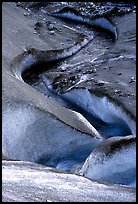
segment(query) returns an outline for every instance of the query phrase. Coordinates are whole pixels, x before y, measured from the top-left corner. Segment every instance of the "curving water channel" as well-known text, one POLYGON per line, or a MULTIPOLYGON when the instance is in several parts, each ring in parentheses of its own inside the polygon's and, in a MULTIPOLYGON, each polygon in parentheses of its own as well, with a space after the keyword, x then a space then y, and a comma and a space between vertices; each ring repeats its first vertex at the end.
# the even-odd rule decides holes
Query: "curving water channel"
MULTIPOLYGON (((135 135, 136 133, 135 121, 131 114, 124 109, 121 105, 106 96, 99 96, 94 93, 88 88, 81 88, 74 85, 74 87, 67 91, 63 92, 59 89, 53 86, 53 81, 49 80, 47 76, 47 67, 54 67, 55 70, 61 64, 63 60, 68 58, 79 52, 80 50, 91 42, 94 36, 84 36, 83 34, 75 45, 69 48, 61 50, 55 51, 54 50, 48 51, 43 51, 32 49, 26 51, 20 55, 13 61, 12 66, 12 70, 17 79, 30 85, 38 91, 47 96, 51 98, 64 107, 72 110, 80 114, 93 126, 95 130, 99 133, 100 137, 93 140, 94 144, 88 142, 86 145, 80 144, 74 148, 73 147, 71 152, 67 150, 66 154, 61 156, 57 155, 57 157, 49 154, 45 154, 40 158, 35 160, 35 162, 51 166, 68 171, 72 171, 72 167, 73 168, 78 165, 79 171, 80 169, 79 165, 81 166, 96 147, 104 142, 109 138, 115 137, 119 137, 121 138, 126 136, 135 135), (36 77, 35 81, 33 76, 36 77), (35 70, 39 70, 38 72, 35 70)), ((109 32, 116 41, 117 37, 117 33, 116 29, 109 21, 104 18, 99 18, 95 20, 89 21, 85 16, 85 18, 81 16, 73 10, 69 11, 66 7, 58 13, 52 14, 53 16, 78 20, 87 24, 98 27, 109 32)), ((135 183, 135 166, 134 164, 132 173, 133 175, 133 179, 126 182, 122 181, 120 178, 115 180, 109 179, 110 182, 119 183, 127 185, 131 183, 135 183)), ((86 172, 86 163, 83 168, 84 168, 86 172)), ((134 151, 132 151, 132 155, 135 155, 134 151)), ((126 149, 127 144, 123 149, 126 149)), ((122 145, 120 149, 122 152, 122 145)), ((42 128, 42 122, 40 126, 42 128)), ((131 147, 130 149, 130 155, 131 153, 131 147)), ((130 173, 128 177, 131 177, 130 173)), ((93 160, 95 161, 95 157, 93 160)), ((104 176, 102 179, 104 180, 104 176)), ((113 156, 114 159, 114 153, 113 156)))
MULTIPOLYGON (((38 160, 37 161, 38 163, 47 165, 67 171, 73 171, 74 168, 78 169, 77 166, 82 165, 85 160, 86 160, 94 149, 99 146, 99 142, 101 143, 107 139, 113 137, 120 137, 124 136, 135 135, 136 133, 135 121, 131 117, 121 106, 110 99, 106 96, 101 97, 96 95, 86 88, 73 88, 67 92, 63 93, 53 88, 50 82, 46 76, 46 72, 40 73, 38 79, 38 83, 33 83, 33 78, 31 76, 29 81, 28 74, 27 76, 27 81, 24 75, 23 80, 45 95, 60 103, 64 107, 72 110, 79 113, 85 117, 95 129, 99 132, 102 137, 102 139, 92 147, 91 145, 79 146, 74 150, 66 154, 61 159, 47 160, 46 155, 38 160)), ((109 179, 110 172, 106 168, 106 173, 107 177, 102 178, 108 181, 116 183, 121 183, 127 185, 135 186, 135 168, 132 161, 131 167, 133 166, 132 170, 126 170, 128 165, 124 163, 126 174, 124 171, 123 175, 126 175, 127 181, 125 180, 121 174, 122 179, 119 177, 114 175, 115 179, 111 175, 111 179, 109 179)), ((130 141, 130 145, 131 146, 130 151, 128 147, 124 147, 124 151, 126 151, 125 155, 133 155, 133 160, 135 157, 135 148, 130 141), (127 153, 128 149, 129 153, 127 153)), ((116 154, 117 154, 120 159, 124 153, 122 152, 118 154, 118 150, 117 148, 115 155, 113 154, 113 158, 111 163, 117 158, 116 154)), ((99 177, 93 176, 87 176, 90 174, 83 174, 87 177, 95 179, 99 177)), ((30 77, 33 73, 29 72, 30 77)), ((121 151, 122 146, 118 147, 121 151)), ((75 173, 78 173, 78 171, 75 170, 75 173)), ((122 143, 123 139, 119 142, 122 143)), ((106 164, 108 166, 108 160, 106 164)), ((97 154, 96 156, 95 160, 97 158, 97 154)), ((100 154, 99 157, 100 160, 100 154)))

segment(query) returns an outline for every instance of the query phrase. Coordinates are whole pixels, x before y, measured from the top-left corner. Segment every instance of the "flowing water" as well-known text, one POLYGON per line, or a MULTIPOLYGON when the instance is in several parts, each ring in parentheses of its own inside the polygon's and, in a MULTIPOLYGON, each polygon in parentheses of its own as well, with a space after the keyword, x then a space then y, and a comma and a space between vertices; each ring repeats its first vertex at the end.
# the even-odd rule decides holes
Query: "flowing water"
MULTIPOLYGON (((102 137, 104 141, 108 138, 115 136, 117 137, 121 136, 136 135, 135 120, 126 110, 113 99, 109 99, 107 95, 100 96, 94 92, 92 88, 94 79, 96 82, 99 85, 98 92, 100 87, 109 84, 112 89, 116 90, 113 84, 121 83, 121 79, 128 78, 126 71, 127 69, 123 70, 123 67, 131 67, 131 78, 135 79, 135 73, 136 59, 135 55, 136 35, 135 26, 131 25, 133 18, 133 11, 135 11, 135 4, 117 4, 119 5, 108 3, 103 5, 100 3, 95 4, 91 2, 87 3, 67 2, 56 2, 45 5, 39 8, 29 6, 36 13, 38 13, 44 16, 51 12, 55 12, 65 6, 71 6, 77 8, 85 18, 90 16, 94 18, 97 16, 101 18, 110 16, 112 24, 117 30, 115 33, 115 42, 108 33, 101 32, 100 31, 82 23, 84 19, 81 18, 81 22, 76 23, 76 16, 72 15, 66 15, 67 18, 71 18, 71 21, 66 21, 66 27, 74 29, 80 34, 80 27, 82 33, 87 36, 93 36, 93 40, 89 44, 74 55, 72 57, 54 64, 43 64, 43 67, 38 63, 27 72, 21 74, 24 81, 45 95, 52 98, 67 108, 80 113, 95 127, 102 137), (129 21, 127 27, 122 23, 129 17, 129 21), (116 66, 120 66, 120 73, 116 68, 116 66), (75 17, 75 26, 73 21, 75 17), (110 74, 110 69, 113 72, 110 74), (120 16, 124 16, 121 19, 120 16)), ((83 163, 90 154, 92 149, 88 146, 83 146, 82 149, 76 149, 70 153, 66 154, 64 159, 63 157, 61 161, 56 160, 51 163, 45 163, 45 157, 36 162, 44 164, 69 171, 74 165, 83 163)), ((102 24, 102 26, 114 32, 114 28, 110 24, 107 26, 102 24)), ((126 85, 122 85, 122 93, 125 86, 124 92, 131 89, 126 85)), ((98 20, 97 24, 101 26, 101 22, 98 20)), ((108 21, 104 21, 105 25, 108 21)))

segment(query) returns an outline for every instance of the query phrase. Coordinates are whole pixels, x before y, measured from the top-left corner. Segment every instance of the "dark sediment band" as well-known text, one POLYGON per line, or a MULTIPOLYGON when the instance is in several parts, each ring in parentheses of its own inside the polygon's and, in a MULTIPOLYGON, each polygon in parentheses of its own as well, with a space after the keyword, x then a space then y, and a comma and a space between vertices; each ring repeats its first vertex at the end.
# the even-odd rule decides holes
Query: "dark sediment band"
POLYGON ((32 48, 19 55, 12 61, 11 66, 12 71, 17 78, 21 80, 22 80, 22 74, 24 74, 29 71, 29 69, 33 66, 40 64, 42 65, 45 64, 57 63, 71 56, 79 51, 90 42, 93 38, 93 36, 87 36, 87 37, 81 34, 79 37, 78 42, 77 42, 72 46, 68 48, 57 50, 51 50, 45 51, 39 50, 32 48))

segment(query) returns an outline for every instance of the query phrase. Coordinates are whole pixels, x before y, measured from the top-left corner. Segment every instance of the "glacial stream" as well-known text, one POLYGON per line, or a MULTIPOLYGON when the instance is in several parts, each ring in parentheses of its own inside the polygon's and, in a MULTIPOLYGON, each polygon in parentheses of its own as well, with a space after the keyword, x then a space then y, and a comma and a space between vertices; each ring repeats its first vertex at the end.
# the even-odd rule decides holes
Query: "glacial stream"
MULTIPOLYGON (((58 68, 65 64, 64 60, 69 57, 66 62, 67 64, 72 65, 72 74, 75 69, 73 65, 82 62, 82 68, 85 67, 85 63, 95 67, 107 66, 107 61, 111 66, 120 60, 121 64, 128 60, 129 53, 125 54, 127 56, 124 60, 124 56, 118 58, 118 53, 113 51, 109 58, 108 56, 108 49, 112 48, 117 38, 117 32, 115 27, 106 19, 101 17, 90 23, 86 17, 84 19, 81 15, 81 21, 85 21, 86 24, 94 25, 97 24, 102 28, 102 26, 114 36, 113 43, 110 38, 105 49, 106 40, 98 44, 99 48, 90 46, 93 37, 89 37, 81 43, 75 44, 75 49, 71 48, 64 51, 64 49, 56 55, 60 59, 56 61, 52 55, 53 51, 45 57, 45 54, 40 51, 30 51, 30 55, 26 53, 26 58, 21 59, 21 65, 19 57, 18 61, 19 67, 16 67, 15 72, 15 76, 20 80, 28 84, 40 92, 58 103, 63 107, 81 114, 96 130, 100 134, 101 138, 99 139, 94 139, 94 144, 90 143, 80 145, 60 157, 59 155, 52 158, 52 155, 45 155, 37 160, 35 162, 60 169, 70 172, 76 172, 87 177, 104 180, 105 179, 110 182, 128 185, 135 186, 135 158, 132 158, 132 163, 129 164, 133 166, 129 174, 129 167, 125 158, 124 164, 126 165, 123 171, 128 180, 125 181, 118 176, 118 172, 110 176, 112 179, 115 175, 116 181, 114 179, 108 180, 108 175, 106 174, 101 178, 94 174, 98 170, 93 170, 94 173, 87 173, 87 161, 97 162, 96 158, 99 153, 99 149, 93 153, 94 149, 95 149, 104 142, 106 147, 106 142, 110 138, 120 138, 120 144, 123 140, 123 145, 118 147, 115 146, 116 151, 111 151, 111 155, 106 155, 107 162, 104 166, 108 165, 108 157, 111 156, 109 159, 113 164, 117 159, 116 154, 124 159, 125 151, 127 156, 131 155, 135 157, 135 147, 133 139, 127 138, 133 134, 135 137, 136 131, 135 120, 131 114, 121 104, 117 103, 115 99, 110 98, 106 95, 101 94, 101 95, 95 93, 91 89, 85 82, 90 81, 90 75, 87 81, 76 81, 77 72, 72 78, 70 85, 64 90, 56 84, 61 84, 60 77, 54 84, 54 80, 59 77, 59 72, 58 68), (85 54, 85 59, 89 59, 83 64, 83 56, 81 48, 86 46, 94 52, 98 50, 98 56, 90 60, 91 55, 87 52, 85 54), (104 19, 105 25, 100 22, 104 19), (101 55, 101 49, 105 54, 101 55), (47 63, 47 62, 51 56, 51 61, 47 63), (92 159, 88 159, 91 154, 92 159), (124 140, 126 136, 126 140, 124 143, 124 140), (122 146, 123 146, 124 150, 122 150, 122 146), (85 166, 81 169, 83 165, 85 166), (94 153, 96 156, 93 156, 94 153), (80 58, 81 62, 79 62, 80 58)), ((77 18, 78 13, 71 13, 71 15, 67 8, 60 11, 64 17, 69 18, 77 18), (63 13, 67 11, 67 15, 63 13)), ((95 37, 96 40, 103 39, 103 37, 99 37, 97 33, 93 36, 98 36, 98 38, 95 37)), ((70 70, 65 69, 66 75, 70 75, 70 70)), ((78 74, 83 77, 85 69, 78 74)), ((60 74, 64 77, 64 70, 60 70, 60 74)), ((132 54, 132 61, 135 60, 135 55, 132 54)), ((52 16, 54 17, 58 17, 57 13, 52 16)), ((99 165, 94 168, 103 168, 99 165)), ((119 159, 119 164, 121 167, 121 163, 119 159)), ((66 138, 66 130, 64 136, 66 138)), ((58 134, 56 131, 54 135, 58 134)), ((101 161, 99 156, 99 162, 101 161)), ((110 66, 106 68, 107 70, 110 66)), ((114 141, 116 145, 116 140, 114 141)), ((74 10, 70 11, 74 12, 74 10)), ((60 13, 59 17, 61 17, 60 13)), ((44 9, 43 14, 44 16, 44 9)))
MULTIPOLYGON (((48 97, 51 98, 64 107, 70 109, 79 113, 83 115, 90 123, 100 134, 103 138, 96 143, 94 148, 91 146, 87 145, 77 148, 70 153, 66 154, 62 159, 55 159, 51 161, 46 160, 45 156, 37 161, 38 163, 51 166, 60 169, 70 172, 74 172, 74 167, 80 169, 80 167, 85 161, 96 147, 101 141, 101 143, 107 139, 113 137, 123 137, 136 134, 135 122, 123 108, 114 102, 110 100, 107 96, 97 96, 91 92, 88 88, 79 88, 75 87, 64 93, 61 92, 53 88, 50 82, 46 76, 46 72, 40 74, 38 78, 38 82, 33 83, 34 80, 30 77, 29 84, 42 93, 48 97)), ((114 178, 113 182, 118 183, 127 184, 125 185, 135 186, 135 167, 133 167, 133 161, 131 165, 133 168, 131 172, 129 169, 129 173, 125 172, 122 174, 129 177, 128 183, 122 179, 119 178, 114 175, 116 177, 116 181, 114 178)), ((135 152, 133 144, 131 148, 131 141, 130 143, 130 147, 124 147, 124 151, 126 151, 126 155, 128 154, 128 158, 132 153, 132 157, 135 157, 135 152), (130 151, 129 154, 127 151, 130 151)), ((124 152, 122 152, 120 152, 118 156, 118 162, 123 155, 124 158, 124 152)), ((118 154, 118 148, 116 153, 111 156, 116 159, 117 158, 116 154, 118 154)), ((110 171, 108 174, 106 169, 106 180, 108 180, 108 175, 110 175, 110 171)), ((29 78, 27 74, 27 84, 29 78)), ((117 147, 122 151, 122 147, 117 147)), ((26 81, 25 77, 23 77, 23 80, 26 81)), ((111 159, 110 163, 114 162, 111 159)), ((34 74, 29 73, 30 76, 34 74)), ((126 159, 126 166, 128 161, 126 159)), ((91 178, 97 178, 95 176, 91 178)), ((108 164, 108 160, 107 162, 106 166, 108 164)), ((75 170, 77 173, 79 172, 75 170)))

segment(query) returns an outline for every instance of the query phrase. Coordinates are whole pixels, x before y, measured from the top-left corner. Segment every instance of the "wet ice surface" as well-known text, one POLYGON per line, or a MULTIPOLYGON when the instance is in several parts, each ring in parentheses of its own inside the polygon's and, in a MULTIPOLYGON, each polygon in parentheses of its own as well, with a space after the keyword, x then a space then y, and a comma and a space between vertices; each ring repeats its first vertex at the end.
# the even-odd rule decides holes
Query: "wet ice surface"
MULTIPOLYGON (((87 89, 75 89, 75 88, 63 94, 59 93, 54 93, 57 91, 53 90, 49 91, 50 87, 48 90, 47 88, 47 94, 48 94, 55 98, 55 100, 59 101, 64 106, 80 113, 97 129, 104 138, 106 138, 114 136, 124 136, 134 134, 136 133, 135 128, 135 122, 131 120, 123 110, 118 105, 113 102, 112 102, 106 97, 98 97, 93 94, 87 89)), ((45 83, 46 78, 43 75, 43 82, 45 83)), ((44 93, 46 94, 45 90, 44 93)))
MULTIPOLYGON (((119 137, 120 136, 135 135, 136 133, 135 121, 132 120, 123 109, 113 102, 112 102, 106 97, 98 97, 91 93, 86 89, 79 89, 81 88, 75 89, 75 88, 63 94, 56 95, 48 90, 44 89, 44 93, 62 104, 65 108, 70 108, 80 113, 99 131, 103 138, 107 138, 115 136, 119 137)), ((106 179, 111 182, 115 183, 119 183, 127 185, 134 187, 135 185, 135 170, 136 172, 135 163, 135 156, 131 156, 131 154, 135 154, 136 149, 132 148, 126 153, 121 152, 111 159, 111 161, 107 159, 105 166, 107 178, 106 177, 102 180, 106 179), (114 171, 119 171, 120 176, 122 171, 125 176, 125 172, 128 166, 135 166, 127 171, 131 174, 126 178, 124 176, 124 180, 118 179, 118 176, 108 173, 111 172, 110 168, 114 171), (128 157, 131 162, 131 158, 133 158, 131 164, 126 164, 130 162, 128 162, 128 157), (125 164, 121 167, 119 160, 125 164), (124 158, 126 157, 126 163, 124 158), (134 181, 131 183, 131 179, 134 181), (130 177, 130 180, 127 178, 130 177), (115 161, 118 160, 118 162, 115 161)), ((91 151, 86 145, 85 147, 80 149, 76 150, 70 154, 65 156, 62 160, 54 163, 54 167, 65 170, 66 171, 70 171, 73 167, 75 165, 81 164, 90 155, 91 151)), ((94 170, 101 176, 101 168, 103 173, 103 167, 99 167, 97 164, 97 168, 100 171, 94 170)), ((42 159, 43 160, 39 160, 39 163, 44 164, 46 160, 42 159)), ((94 176, 89 178, 98 179, 98 177, 94 176)), ((100 154, 99 157, 96 159, 100 160, 100 154)), ((83 175, 86 176, 88 175, 83 175)))
MULTIPOLYGON (((135 135, 136 132, 135 127, 135 121, 134 121, 127 115, 123 109, 112 102, 106 97, 100 97, 96 96, 88 91, 87 89, 72 89, 69 91, 63 94, 55 95, 55 92, 54 94, 45 87, 42 89, 37 84, 35 88, 40 91, 57 101, 61 103, 64 107, 73 109, 74 110, 81 113, 101 134, 104 138, 112 137, 113 136, 124 136, 131 135, 131 134, 135 135)), ((75 151, 68 154, 60 160, 55 160, 51 163, 47 162, 43 156, 43 158, 38 160, 37 162, 41 164, 45 164, 49 166, 52 166, 56 168, 65 170, 66 171, 70 171, 73 167, 75 165, 81 164, 90 154, 92 149, 85 145, 85 146, 75 150, 75 151)), ((128 183, 124 183, 126 184, 134 187, 135 183, 134 181, 131 185, 130 180, 128 183)), ((132 164, 135 163, 135 157, 133 157, 132 164)), ((116 156, 121 158, 121 154, 116 156)), ((129 153, 129 157, 131 154, 131 149, 129 153)), ((135 166, 132 171, 135 172, 135 166)), ((108 174, 108 170, 106 170, 107 176, 108 174)), ((108 166, 108 160, 106 165, 108 166)), ((123 181, 119 181, 120 184, 123 181)), ((115 180, 113 182, 117 183, 115 181, 115 180)), ((133 178, 134 179, 135 175, 133 178)))
MULTIPOLYGON (((97 84, 101 87, 106 84, 108 88, 116 90, 120 95, 127 90, 130 90, 130 95, 133 94, 128 85, 128 80, 130 83, 133 76, 135 80, 135 65, 136 61, 135 52, 135 27, 128 31, 127 32, 126 27, 123 23, 125 16, 123 20, 117 21, 116 25, 121 27, 118 34, 118 39, 114 44, 110 38, 106 38, 97 32, 94 33, 94 39, 86 48, 82 50, 70 59, 66 60, 58 66, 52 68, 47 66, 48 70, 40 75, 41 76, 33 75, 37 78, 30 76, 31 80, 27 77, 26 82, 41 92, 59 102, 64 106, 72 109, 82 114, 101 134, 105 139, 114 136, 120 136, 135 135, 136 132, 135 127, 135 121, 127 114, 123 108, 114 102, 111 102, 106 96, 102 97, 99 97, 88 91, 86 84, 84 89, 72 89, 83 81, 91 81, 92 79, 97 80, 97 84), (122 83, 122 92, 115 87, 117 83, 121 83, 121 78, 127 80, 122 83), (51 86, 51 90, 46 88, 46 84, 43 82, 49 78, 51 86), (131 76, 127 73, 127 66, 132 67, 131 76), (67 77, 68 74, 72 75, 72 79, 70 81, 67 77), (119 70, 114 67, 119 66, 124 69, 119 70), (103 70, 101 73, 101 69, 105 69, 105 73, 103 76, 103 70), (75 77, 78 75, 79 80, 77 81, 75 77), (65 75, 66 82, 63 80, 65 75), (123 91, 123 87, 127 88, 123 91), (113 72, 110 74, 110 70, 113 72), (58 94, 55 94, 58 90, 58 94)), ((75 157, 76 153, 73 153, 68 155, 60 161, 56 161, 54 167, 68 171, 75 165, 84 162, 90 153, 87 147, 82 150, 81 148, 81 159, 79 156, 75 157)), ((82 33, 90 35, 90 29, 78 24, 74 28, 73 23, 69 22, 66 24, 71 28, 79 29, 82 28, 82 33)), ((135 186, 135 181, 130 182, 126 183, 131 186, 135 186)), ((43 158, 37 162, 45 164, 45 159, 43 158)), ((127 28, 131 27, 131 17, 127 28)), ((52 7, 48 7, 48 11, 52 11, 52 7)), ((132 163, 135 164, 135 158, 133 158, 132 163)), ((130 151, 128 155, 131 156, 131 149, 130 151)), ((121 158, 121 154, 117 156, 121 158)), ((42 13, 45 13, 43 8, 42 13)), ((59 5, 57 2, 57 9, 59 5)), ((133 83, 129 84, 133 86, 133 83)), ((135 173, 135 166, 134 171, 135 173)))
MULTIPOLYGON (((56 66, 46 72, 43 74, 49 75, 50 81, 52 81, 61 74, 63 79, 69 74, 73 76, 80 75, 81 80, 83 76, 90 75, 85 80, 94 78, 99 84, 100 89, 105 84, 113 86, 117 93, 121 94, 112 81, 116 83, 117 82, 121 82, 123 78, 124 78, 131 82, 133 76, 135 80, 135 60, 136 62, 135 53, 135 29, 128 31, 126 29, 126 25, 122 26, 124 18, 117 23, 117 27, 120 22, 122 29, 123 30, 119 30, 119 37, 115 44, 110 39, 106 38, 98 33, 99 32, 94 32, 94 38, 93 42, 89 44, 86 48, 82 50, 70 59, 68 59, 62 63, 58 67, 56 66), (124 73, 127 71, 127 67, 132 67, 131 75, 124 73), (121 69, 119 71, 114 68, 117 66, 124 67, 125 70, 121 69), (102 72, 103 68, 105 69, 105 73, 102 72), (111 69, 112 73, 108 75, 111 69), (105 74, 107 70, 108 74, 105 74), (114 79, 116 75, 116 81, 114 79)), ((62 87, 56 86, 56 92, 58 87, 61 91, 65 88, 65 93, 57 96, 48 91, 39 76, 34 75, 29 82, 29 84, 41 92, 58 101, 64 106, 75 110, 79 112, 85 116, 87 120, 91 122, 102 135, 106 138, 113 136, 125 136, 135 134, 135 122, 118 106, 116 104, 114 105, 105 97, 96 97, 93 93, 89 94, 86 83, 86 89, 82 90, 81 89, 75 90, 67 91, 73 85, 73 80, 67 81, 68 87, 62 87)), ((80 150, 76 150, 70 154, 68 154, 60 160, 55 160, 49 163, 45 161, 45 157, 36 161, 39 163, 48 164, 57 168, 60 168, 69 171, 75 165, 85 161, 91 152, 91 147, 86 146, 80 150)), ((85 34, 90 34, 91 29, 84 27, 86 26, 76 25, 74 27, 72 23, 65 24, 73 29, 80 30, 85 34)), ((131 90, 125 81, 122 87, 124 86, 127 87, 126 90, 131 90)), ((127 28, 131 26, 131 20, 127 28)), ((133 82, 129 86, 135 86, 133 82)), ((132 185, 136 183, 133 181, 132 185)), ((57 2, 57 8, 59 5, 57 2)), ((90 84, 91 87, 94 84, 90 84)), ((60 85, 60 80, 58 81, 60 85)), ((74 83, 76 83, 75 79, 74 83)), ((131 98, 127 100, 131 100, 131 98)))
MULTIPOLYGON (((4 69, 3 80, 3 112, 4 122, 3 144, 2 148, 5 155, 12 159, 17 159, 22 160, 23 156, 25 161, 3 161, 2 180, 2 198, 4 202, 11 201, 19 202, 24 201, 28 202, 33 201, 47 202, 54 201, 88 201, 93 202, 97 201, 108 202, 128 202, 136 201, 136 189, 126 186, 111 184, 101 181, 96 181, 77 175, 54 168, 47 167, 43 165, 38 167, 37 158, 50 159, 48 152, 54 158, 58 155, 59 157, 63 156, 62 160, 57 159, 55 164, 59 167, 66 168, 69 163, 65 155, 71 156, 66 152, 71 148, 76 148, 76 144, 84 144, 84 151, 86 144, 93 144, 93 138, 87 134, 83 134, 57 119, 54 114, 48 112, 53 109, 52 113, 56 113, 56 108, 65 114, 59 106, 51 100, 47 100, 46 96, 42 95, 40 91, 45 90, 41 80, 37 77, 33 81, 33 86, 39 85, 39 92, 38 91, 27 84, 19 80, 9 71, 9 61, 24 51, 21 49, 23 44, 27 45, 30 44, 36 48, 41 49, 56 49, 66 47, 66 39, 71 37, 75 43, 76 38, 72 38, 71 32, 65 32, 73 28, 75 32, 76 28, 59 21, 67 30, 62 29, 60 34, 56 29, 54 34, 48 34, 49 32, 44 25, 45 34, 44 32, 46 42, 40 40, 38 33, 33 35, 36 20, 30 23, 31 16, 23 16, 28 11, 14 8, 15 3, 5 3, 4 12, 4 22, 2 28, 4 27, 3 37, 4 61, 2 69, 4 69), (60 43, 63 39, 65 45, 60 47, 60 43), (57 33, 59 33, 60 38, 57 38, 57 33), (33 163, 27 162, 29 159, 33 163), (48 110, 51 104, 52 108, 48 110), (46 151, 46 155, 42 154, 46 151)), ((67 92, 72 86, 76 87, 74 83, 78 83, 78 88, 89 88, 99 86, 100 90, 104 87, 110 85, 111 89, 111 79, 115 79, 117 75, 119 80, 122 82, 122 86, 128 87, 126 81, 122 78, 126 78, 125 72, 127 73, 126 67, 130 65, 133 69, 133 63, 128 60, 121 64, 125 69, 117 70, 113 73, 113 69, 109 70, 105 69, 100 78, 100 71, 104 68, 110 68, 106 64, 107 60, 99 69, 99 58, 93 66, 93 60, 99 56, 99 49, 101 53, 106 49, 107 41, 103 38, 97 37, 97 44, 95 39, 91 47, 91 44, 80 52, 81 56, 79 58, 79 53, 59 66, 54 68, 45 73, 48 78, 52 81, 60 74, 64 75, 57 80, 60 84, 68 86, 60 87, 56 86, 55 88, 62 88, 63 92, 67 92), (79 79, 84 80, 83 83, 79 83, 79 79), (92 79, 93 79, 86 83, 86 79, 92 79)), ((126 93, 135 94, 132 90, 135 86, 135 79, 133 79, 126 93)), ((112 96, 122 97, 121 93, 115 85, 113 80, 115 92, 112 96)), ((128 103, 135 101, 135 97, 130 95, 124 99, 128 103)), ((135 75, 131 72, 126 80, 130 81, 135 75)), ((57 22, 57 19, 52 20, 46 16, 45 21, 57 22)), ((115 67, 120 67, 120 59, 114 63, 115 67)), ((82 145, 76 152, 81 154, 82 145)), ((71 157, 67 157, 71 160, 74 168, 75 166, 71 157)), ((132 181, 131 185, 135 185, 135 181, 132 181)), ((66 119, 69 115, 66 114, 64 118, 66 119)), ((103 96, 107 95, 105 90, 103 96)), ((135 38, 133 34, 132 42, 135 38)), ((129 107, 134 107, 131 103, 129 107)), ((95 96, 94 90, 91 90, 95 96)), ((79 31, 82 30, 80 25, 79 31)), ((57 26, 56 22, 53 26, 57 26)), ((120 56, 124 56, 123 52, 120 56)), ((104 54, 102 60, 104 60, 104 54)))
POLYGON ((124 138, 118 138, 120 137, 111 138, 98 145, 93 151, 90 155, 85 161, 83 166, 82 167, 79 171, 80 174, 92 179, 96 179, 96 180, 112 182, 118 184, 120 183, 125 185, 129 185, 135 187, 136 175, 136 149, 135 138, 132 136, 127 136, 124 138))

